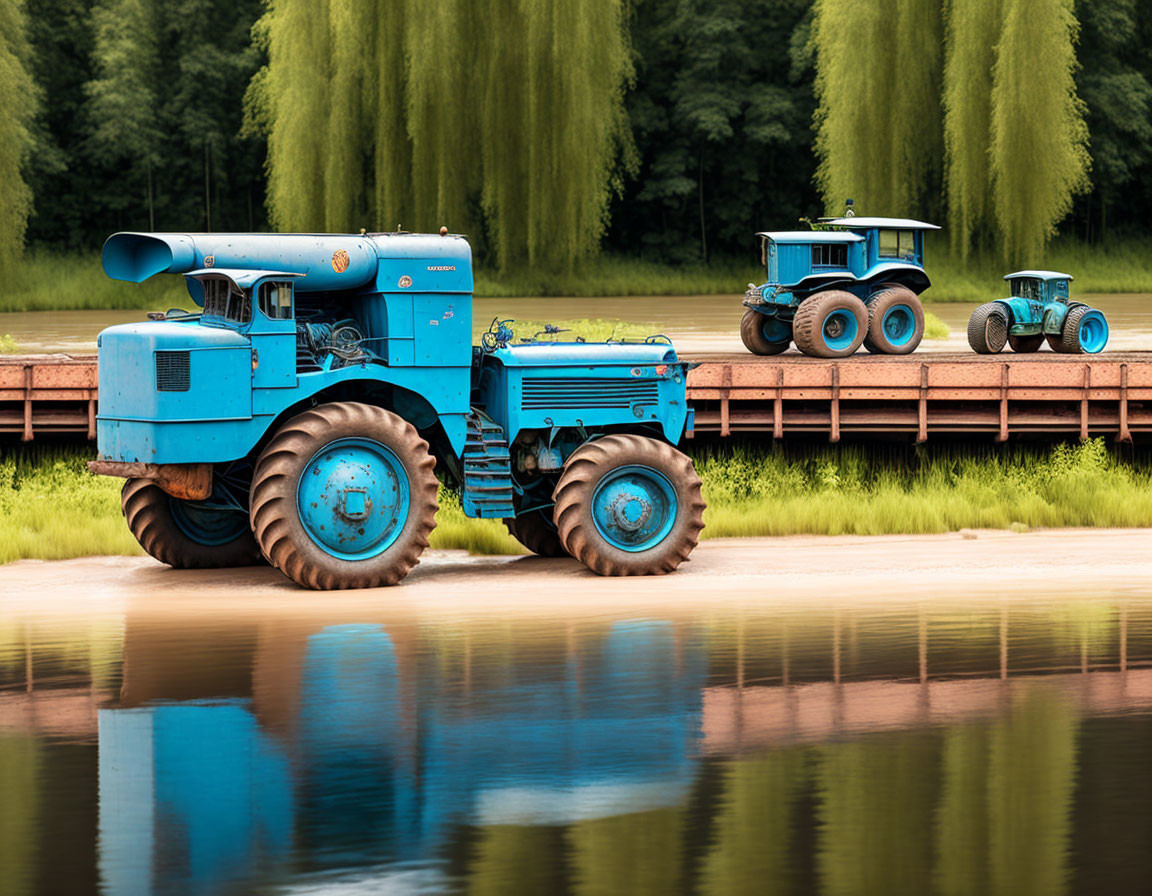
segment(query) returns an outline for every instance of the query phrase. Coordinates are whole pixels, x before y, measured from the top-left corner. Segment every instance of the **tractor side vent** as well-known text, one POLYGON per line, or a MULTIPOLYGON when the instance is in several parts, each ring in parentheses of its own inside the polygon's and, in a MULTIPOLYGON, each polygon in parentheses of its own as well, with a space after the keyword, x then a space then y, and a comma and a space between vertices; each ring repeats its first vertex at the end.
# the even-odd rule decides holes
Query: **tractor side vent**
POLYGON ((179 392, 188 391, 190 387, 190 353, 186 351, 156 351, 156 391, 173 392, 179 392))
POLYGON ((527 410, 572 409, 628 409, 633 402, 656 403, 658 399, 658 381, 653 379, 617 378, 558 379, 542 378, 524 380, 522 394, 522 407, 527 410))

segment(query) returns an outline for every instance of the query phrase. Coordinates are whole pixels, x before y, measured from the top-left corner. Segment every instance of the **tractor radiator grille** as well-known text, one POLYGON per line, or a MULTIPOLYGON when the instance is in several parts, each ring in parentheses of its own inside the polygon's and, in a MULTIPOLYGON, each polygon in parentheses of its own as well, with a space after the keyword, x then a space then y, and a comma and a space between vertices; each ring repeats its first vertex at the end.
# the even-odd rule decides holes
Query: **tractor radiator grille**
POLYGON ((190 356, 188 351, 156 351, 156 391, 176 392, 188 391, 190 387, 190 356))
POLYGON ((656 403, 658 399, 658 381, 652 380, 608 378, 566 379, 548 379, 524 380, 522 394, 522 407, 526 410, 577 409, 583 408, 598 409, 628 408, 633 402, 656 403))

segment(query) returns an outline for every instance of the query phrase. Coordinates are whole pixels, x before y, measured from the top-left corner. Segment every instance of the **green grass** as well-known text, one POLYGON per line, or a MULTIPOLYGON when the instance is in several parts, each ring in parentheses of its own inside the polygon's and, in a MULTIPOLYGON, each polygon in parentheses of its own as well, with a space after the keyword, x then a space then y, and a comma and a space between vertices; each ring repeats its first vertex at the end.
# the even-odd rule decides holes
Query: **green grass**
POLYGON ((95 555, 129 555, 143 553, 128 531, 121 514, 119 497, 122 481, 89 474, 84 464, 93 454, 77 449, 17 449, 0 452, 0 564, 26 558, 53 560, 95 555))
POLYGON ((1119 462, 1099 438, 1079 445, 1058 445, 1049 449, 1014 447, 995 449, 891 449, 855 447, 827 448, 802 453, 736 448, 698 454, 696 459, 707 501, 705 538, 744 536, 937 533, 969 528, 1022 529, 1041 527, 1152 527, 1152 464, 1119 462))
MULTIPOLYGON (((604 296, 742 294, 748 282, 762 282, 764 269, 747 258, 671 265, 618 256, 604 255, 578 264, 574 270, 525 270, 501 272, 479 265, 475 278, 476 297, 604 296)), ((23 263, 8 271, 0 288, 0 312, 50 310, 117 309, 188 307, 190 300, 179 277, 159 277, 140 285, 114 281, 103 274, 97 254, 64 254, 39 251, 29 253, 23 263)), ((1152 265, 1148 264, 1149 240, 1117 240, 1103 247, 1066 239, 1052 243, 1041 266, 1073 274, 1077 293, 1152 292, 1152 265)), ((927 269, 934 285, 926 297, 929 301, 978 301, 1000 294, 1005 263, 987 253, 963 263, 949 251, 946 237, 942 233, 931 238, 927 250, 927 269)))
MULTIPOLYGON (((842 447, 800 451, 743 447, 699 449, 695 455, 707 502, 705 538, 748 536, 941 533, 966 528, 1018 530, 1055 527, 1152 527, 1152 466, 1144 456, 1133 462, 1121 462, 1100 439, 1081 444, 1039 448, 1012 447, 995 449, 842 447)), ((83 464, 92 454, 84 449, 11 448, 0 455, 0 564, 23 558, 54 559, 94 555, 135 555, 141 552, 122 519, 119 503, 120 480, 89 475, 83 464)), ((497 520, 466 519, 457 495, 442 488, 437 527, 431 538, 432 548, 463 549, 475 554, 516 554, 524 551, 497 520)))
MULTIPOLYGON (((1067 239, 1054 241, 1037 267, 1073 275, 1073 295, 1152 292, 1152 243, 1148 240, 1119 240, 1107 245, 1095 246, 1067 239)), ((983 302, 1000 296, 1004 289, 1003 276, 1013 270, 1001 260, 987 254, 970 257, 966 264, 948 250, 945 238, 941 234, 926 248, 927 270, 934 284, 924 297, 935 302, 983 302)))
POLYGON ((0 333, 0 354, 13 354, 17 352, 19 348, 15 339, 10 335, 0 333))
POLYGON ((98 254, 62 254, 39 251, 29 253, 21 264, 8 267, 0 288, 0 312, 16 312, 58 310, 108 310, 145 308, 163 310, 173 307, 192 308, 182 277, 170 276, 157 277, 142 284, 133 284, 108 278, 103 272, 98 254))

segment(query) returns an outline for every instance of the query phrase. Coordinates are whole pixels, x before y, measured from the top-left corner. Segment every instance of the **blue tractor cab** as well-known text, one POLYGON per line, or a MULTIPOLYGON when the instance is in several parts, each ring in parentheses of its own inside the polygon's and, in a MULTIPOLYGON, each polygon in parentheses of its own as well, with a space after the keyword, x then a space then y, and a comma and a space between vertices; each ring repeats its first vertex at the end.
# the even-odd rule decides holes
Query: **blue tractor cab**
POLYGON ((741 336, 747 348, 755 354, 770 355, 785 351, 793 341, 801 352, 820 357, 842 357, 852 354, 862 345, 876 353, 905 354, 916 349, 923 336, 924 317, 919 295, 931 285, 923 267, 923 232, 938 229, 935 225, 908 219, 851 216, 823 219, 810 231, 758 233, 767 281, 759 286, 750 284, 743 303, 746 308, 741 324, 741 336))
POLYGON ((1009 284, 1010 296, 979 306, 973 313, 968 324, 968 341, 973 350, 982 354, 998 353, 1007 344, 1017 353, 1037 352, 1046 340, 1054 351, 1065 353, 1098 353, 1105 347, 1109 333, 1106 319, 1100 311, 1070 299, 1071 275, 1054 271, 1027 270, 1008 274, 1004 278, 1009 284))
POLYGON ((472 346, 472 260, 469 242, 442 229, 441 234, 114 234, 103 247, 107 275, 136 283, 163 272, 183 275, 194 309, 152 313, 147 321, 108 328, 99 337, 98 473, 126 478, 122 505, 130 528, 149 554, 174 567, 222 567, 267 560, 300 584, 314 588, 370 587, 396 583, 415 565, 435 524, 440 478, 458 489, 467 516, 503 518, 515 537, 539 555, 574 556, 599 574, 668 573, 688 556, 702 527, 700 481, 689 459, 674 447, 691 423, 686 398, 687 366, 663 337, 640 344, 537 343, 500 326, 472 346))

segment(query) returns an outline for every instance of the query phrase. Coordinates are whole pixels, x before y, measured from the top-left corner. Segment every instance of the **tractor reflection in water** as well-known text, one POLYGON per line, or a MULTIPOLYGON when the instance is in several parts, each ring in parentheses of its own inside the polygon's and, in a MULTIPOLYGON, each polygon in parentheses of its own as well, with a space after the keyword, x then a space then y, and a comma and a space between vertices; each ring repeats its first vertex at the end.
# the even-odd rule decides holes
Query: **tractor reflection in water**
POLYGON ((1046 339, 1053 351, 1064 353, 1098 353, 1105 347, 1109 334, 1107 322, 1102 312, 1085 304, 1069 300, 1069 284, 1073 278, 1068 274, 1049 271, 1021 271, 1004 276, 1010 287, 1009 297, 981 305, 973 313, 968 324, 967 337, 973 350, 981 354, 999 353, 1007 343, 1016 353, 1032 353, 1038 351, 1046 339))
POLYGON ((127 681, 125 693, 145 697, 145 704, 99 710, 100 873, 111 893, 219 893, 286 877, 302 869, 321 875, 357 870, 379 887, 412 882, 414 875, 432 888, 446 887, 444 861, 464 839, 509 825, 542 829, 580 823, 610 827, 622 816, 683 806, 693 782, 708 661, 700 651, 686 650, 674 623, 661 620, 622 620, 561 655, 538 656, 538 643, 492 667, 451 662, 451 650, 423 664, 412 650, 413 630, 370 623, 336 624, 308 634, 264 641, 253 658, 251 700, 234 686, 230 697, 217 696, 218 688, 157 702, 184 678, 173 653, 140 658, 125 674, 149 676, 146 682, 127 681), (526 658, 535 671, 530 679, 508 673, 526 658))

